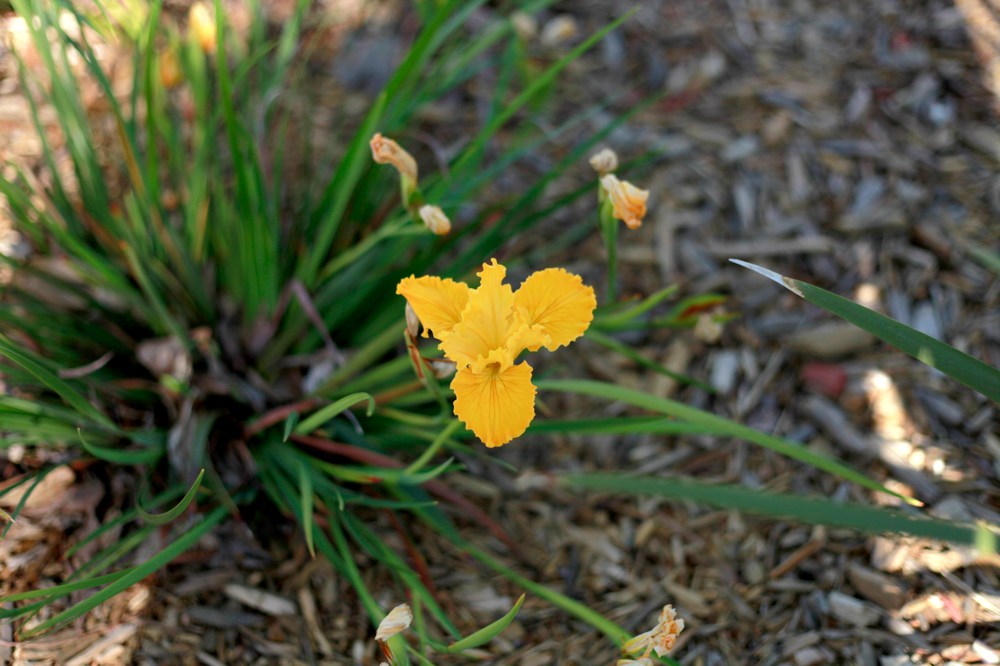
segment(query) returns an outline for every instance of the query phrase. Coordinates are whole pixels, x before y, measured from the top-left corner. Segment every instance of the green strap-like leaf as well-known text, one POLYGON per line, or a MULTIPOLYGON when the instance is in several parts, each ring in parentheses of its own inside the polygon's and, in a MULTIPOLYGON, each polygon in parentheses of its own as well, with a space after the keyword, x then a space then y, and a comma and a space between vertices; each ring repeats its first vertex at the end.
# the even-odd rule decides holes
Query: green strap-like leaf
POLYGON ((117 427, 69 384, 48 368, 31 354, 20 349, 11 341, 6 336, 0 335, 0 354, 32 375, 50 389, 56 393, 68 404, 89 420, 117 433, 117 427))
POLYGON ((136 510, 139 516, 146 522, 153 525, 162 525, 172 521, 178 517, 184 512, 194 499, 206 470, 202 469, 191 486, 178 503, 172 508, 162 513, 154 514, 147 511, 137 502, 136 506, 136 510))
POLYGON ((931 538, 976 547, 986 555, 996 551, 998 532, 983 525, 979 526, 913 515, 885 508, 749 489, 732 485, 703 483, 692 479, 647 477, 617 473, 569 474, 561 479, 565 484, 574 488, 626 494, 637 494, 689 500, 718 507, 743 511, 774 517, 790 518, 809 523, 851 528, 870 533, 897 533, 931 538))
POLYGON ((740 438, 772 450, 873 490, 889 494, 917 506, 922 505, 919 501, 892 491, 839 461, 815 452, 800 444, 776 437, 676 401, 607 383, 589 380, 542 380, 537 382, 538 389, 570 392, 624 402, 642 408, 673 416, 681 420, 710 427, 715 434, 740 438))
POLYGON ((754 264, 733 259, 732 261, 776 282, 808 301, 865 330, 923 363, 935 368, 996 402, 1000 402, 1000 370, 974 358, 932 337, 847 299, 805 282, 789 278, 754 264))
POLYGON ((295 434, 302 435, 310 433, 352 406, 363 401, 368 400, 367 416, 372 416, 375 404, 373 397, 369 393, 359 392, 344 397, 320 409, 309 417, 299 423, 294 429, 295 434))
POLYGON ((453 653, 460 652, 464 650, 477 647, 488 642, 501 633, 515 618, 526 597, 523 592, 512 608, 504 616, 483 628, 455 642, 448 646, 447 651, 453 653))
POLYGON ((165 565, 190 548, 206 533, 212 529, 228 515, 225 507, 218 507, 204 517, 200 522, 181 534, 178 538, 147 561, 122 573, 119 578, 100 591, 32 628, 24 633, 24 638, 35 637, 63 624, 70 622, 155 572, 161 570, 165 565))
POLYGON ((96 458, 121 465, 155 464, 163 455, 165 450, 164 446, 134 449, 125 449, 99 446, 90 443, 84 438, 82 429, 77 428, 79 442, 88 453, 96 458))

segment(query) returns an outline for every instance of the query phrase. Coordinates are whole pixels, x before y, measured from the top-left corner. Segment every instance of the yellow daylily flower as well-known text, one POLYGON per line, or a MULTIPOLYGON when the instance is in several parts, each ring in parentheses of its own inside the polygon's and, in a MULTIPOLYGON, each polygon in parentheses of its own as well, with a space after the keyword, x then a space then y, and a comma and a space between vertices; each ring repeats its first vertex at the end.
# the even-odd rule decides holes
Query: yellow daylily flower
POLYGON ((614 217, 623 221, 629 229, 635 229, 641 226, 642 221, 646 214, 646 204, 650 191, 641 189, 626 181, 622 181, 613 174, 604 174, 600 179, 601 185, 612 203, 614 217))
POLYGON ((463 284, 433 276, 407 277, 398 284, 397 293, 404 296, 425 327, 433 331, 447 359, 456 364, 457 372, 450 386, 456 394, 455 413, 488 447, 502 446, 523 433, 534 417, 535 386, 531 383, 532 369, 526 362, 515 363, 524 350, 536 351, 542 347, 553 350, 580 337, 592 322, 596 299, 593 289, 583 283, 581 278, 562 269, 546 269, 530 275, 516 292, 504 282, 507 270, 494 259, 479 272, 480 287, 472 289, 463 284))

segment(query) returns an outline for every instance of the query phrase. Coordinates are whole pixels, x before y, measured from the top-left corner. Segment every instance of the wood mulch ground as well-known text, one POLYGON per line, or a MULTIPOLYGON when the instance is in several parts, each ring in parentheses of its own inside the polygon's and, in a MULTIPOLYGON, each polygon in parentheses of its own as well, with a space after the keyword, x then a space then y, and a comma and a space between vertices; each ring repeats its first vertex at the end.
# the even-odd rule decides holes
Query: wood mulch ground
MULTIPOLYGON (((995 404, 811 307, 781 288, 727 262, 730 256, 752 261, 847 295, 1000 367, 1000 280, 968 255, 969 247, 1000 248, 1000 139, 988 52, 992 15, 976 2, 960 1, 980 39, 975 51, 960 9, 946 1, 823 0, 644 0, 635 17, 567 71, 546 113, 521 118, 550 130, 559 117, 610 99, 610 115, 664 90, 666 94, 607 140, 627 160, 652 149, 658 158, 625 174, 651 191, 650 216, 640 230, 621 234, 625 293, 647 294, 677 281, 686 295, 712 291, 727 295, 724 308, 737 316, 720 330, 663 331, 626 340, 662 365, 712 384, 715 394, 640 369, 585 342, 558 358, 560 372, 606 379, 684 401, 842 458, 890 486, 923 499, 935 516, 1000 524, 1000 422, 995 404)), ((629 436, 527 437, 495 453, 518 472, 474 458, 450 482, 486 509, 521 547, 515 555, 473 523, 462 523, 465 534, 535 580, 547 583, 637 632, 650 628, 661 605, 672 602, 687 625, 673 654, 682 664, 1000 664, 1000 559, 914 538, 872 537, 653 499, 579 495, 551 487, 548 473, 579 470, 627 470, 891 505, 890 501, 748 444, 708 437, 629 436)), ((246 525, 231 524, 163 572, 101 607, 79 625, 35 643, 12 643, 11 625, 0 625, 0 664, 378 664, 372 630, 350 586, 323 561, 311 559, 292 525, 257 525, 251 509, 246 525)), ((95 506, 116 507, 135 490, 126 474, 98 481, 64 467, 0 544, 0 593, 23 587, 25 581, 57 580, 86 556, 62 560, 66 543, 96 526, 95 506)), ((362 110, 411 35, 414 19, 397 5, 336 2, 327 7, 349 18, 313 69, 321 100, 362 110)), ((465 631, 484 625, 507 610, 520 592, 416 525, 394 526, 383 513, 367 517, 387 542, 404 555, 411 539, 423 553, 444 609, 465 631)), ((601 636, 537 599, 529 598, 512 627, 476 654, 486 664, 614 664, 615 651, 601 636)), ((427 112, 412 136, 425 136, 424 157, 448 156, 480 118, 495 83, 486 74, 427 112)), ((612 17, 614 3, 589 0, 544 13, 527 43, 533 63, 550 62, 612 17)), ((39 152, 8 54, 0 62, 0 162, 37 160, 39 152)), ((561 136, 494 186, 500 196, 525 186, 574 140, 599 127, 600 117, 561 136)), ((563 255, 561 264, 600 285, 602 248, 596 233, 563 255)), ((623 414, 625 407, 546 395, 544 408, 561 417, 623 414)), ((360 556, 357 563, 386 608, 399 602, 385 573, 360 556)), ((583 202, 548 221, 553 231, 594 221, 593 202, 583 202)), ((524 253, 542 241, 540 236, 512 240, 507 255, 524 253)), ((553 192, 594 177, 585 163, 553 192)), ((485 29, 494 14, 484 7, 473 16, 473 31, 485 29)), ((4 252, 17 251, 18 240, 0 227, 4 252)), ((318 133, 336 118, 321 114, 312 119, 318 133)), ((26 453, 15 448, 3 454, 13 462, 26 453)))

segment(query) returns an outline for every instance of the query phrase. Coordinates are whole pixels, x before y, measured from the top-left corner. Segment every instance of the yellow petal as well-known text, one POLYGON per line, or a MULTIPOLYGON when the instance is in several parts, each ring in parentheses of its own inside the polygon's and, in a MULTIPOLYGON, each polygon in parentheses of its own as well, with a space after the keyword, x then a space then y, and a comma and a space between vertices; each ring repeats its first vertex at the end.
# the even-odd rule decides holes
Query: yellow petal
POLYGON ((599 179, 612 204, 614 217, 623 221, 629 229, 635 229, 641 226, 643 218, 646 214, 646 203, 649 195, 649 191, 641 189, 626 181, 622 181, 612 174, 606 174, 599 179))
POLYGON ((499 264, 493 259, 491 264, 485 264, 478 274, 481 280, 480 286, 471 293, 467 305, 461 315, 461 321, 443 337, 440 347, 447 357, 461 366, 474 365, 474 370, 479 371, 491 363, 500 363, 502 370, 510 366, 520 349, 515 352, 508 349, 508 343, 514 333, 520 328, 521 324, 513 315, 513 291, 509 285, 502 284, 506 271, 505 267, 499 264))
POLYGON ((533 352, 543 345, 551 351, 568 344, 582 335, 591 323, 596 305, 596 298, 593 288, 583 283, 581 278, 560 268, 551 268, 533 273, 522 284, 514 296, 514 304, 520 315, 529 326, 538 327, 549 336, 549 340, 535 346, 525 345, 533 352))
POLYGON ((502 370, 490 367, 478 373, 467 367, 459 369, 451 384, 456 396, 454 405, 455 415, 489 447, 502 446, 523 433, 534 417, 534 401, 536 389, 531 382, 532 369, 525 361, 502 370))
POLYGON ((468 303, 471 290, 466 284, 433 276, 424 276, 419 278, 412 276, 399 281, 396 293, 404 296, 425 327, 424 338, 428 335, 427 329, 432 330, 438 339, 452 330, 461 318, 461 313, 468 303))

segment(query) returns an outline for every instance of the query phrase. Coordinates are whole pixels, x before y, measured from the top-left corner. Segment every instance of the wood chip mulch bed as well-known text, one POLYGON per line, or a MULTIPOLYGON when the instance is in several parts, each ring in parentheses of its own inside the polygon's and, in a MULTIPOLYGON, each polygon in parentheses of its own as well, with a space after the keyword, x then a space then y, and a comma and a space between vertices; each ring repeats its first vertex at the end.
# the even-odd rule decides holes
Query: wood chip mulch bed
MULTIPOLYGON (((849 296, 1000 367, 1000 280, 970 256, 969 247, 1000 249, 1000 143, 989 46, 997 4, 900 1, 652 0, 640 3, 635 17, 561 77, 555 117, 610 99, 612 114, 663 90, 666 94, 607 140, 627 160, 652 149, 658 158, 624 174, 652 192, 649 219, 638 232, 621 234, 624 292, 644 295, 677 281, 685 294, 720 292, 735 319, 723 327, 635 335, 624 340, 666 367, 710 383, 715 394, 643 370, 588 343, 553 360, 566 375, 595 377, 669 396, 842 458, 893 488, 919 497, 937 517, 1000 523, 1000 421, 995 404, 810 306, 779 287, 726 262, 731 257, 746 259, 849 296)), ((518 570, 587 604, 637 633, 651 627, 662 604, 672 603, 688 625, 672 655, 683 664, 1000 664, 1000 559, 921 539, 868 536, 654 499, 575 494, 552 486, 548 474, 582 470, 626 470, 873 503, 893 502, 745 443, 700 436, 528 437, 495 453, 519 472, 476 458, 450 482, 488 511, 520 548, 514 554, 482 528, 457 515, 465 534, 518 570)), ((37 642, 14 643, 10 625, 0 625, 0 664, 378 664, 373 632, 356 597, 325 561, 311 560, 295 529, 251 510, 168 568, 96 610, 83 622, 37 642)), ((61 557, 67 547, 115 512, 134 491, 127 475, 100 478, 67 467, 50 479, 0 545, 0 594, 58 581, 88 556, 61 557)), ((396 525, 383 513, 366 518, 403 557, 417 544, 443 609, 467 632, 507 611, 521 592, 416 525, 396 525)), ((354 57, 319 52, 318 97, 359 110, 412 32, 413 18, 390 2, 376 15, 357 14, 353 33, 337 33, 354 57)), ((591 629, 530 596, 514 625, 475 655, 485 664, 614 664, 615 650, 591 629)), ((435 137, 422 157, 449 154, 478 122, 494 88, 486 74, 427 112, 414 136, 435 137)), ((550 62, 609 19, 612 2, 563 3, 544 15, 528 47, 534 63, 550 62)), ((39 150, 9 55, 0 53, 0 162, 37 163, 39 150)), ((493 186, 500 195, 521 189, 595 124, 562 137, 493 186)), ((563 418, 628 413, 624 407, 547 394, 540 409, 563 418)), ((562 264, 600 285, 603 253, 596 233, 563 257, 562 264)), ((400 602, 386 574, 359 555, 357 563, 386 608, 400 602)), ((592 201, 558 213, 551 229, 595 223, 592 201)), ((0 480, 36 459, 16 447, 0 457, 0 480)), ((557 190, 593 177, 583 163, 557 190)), ((530 251, 538 237, 512 241, 508 255, 530 251)), ((16 251, 17 239, 0 223, 4 252, 16 251)), ((485 26, 491 9, 482 8, 473 23, 485 26)), ((313 117, 317 133, 335 117, 313 117)))

